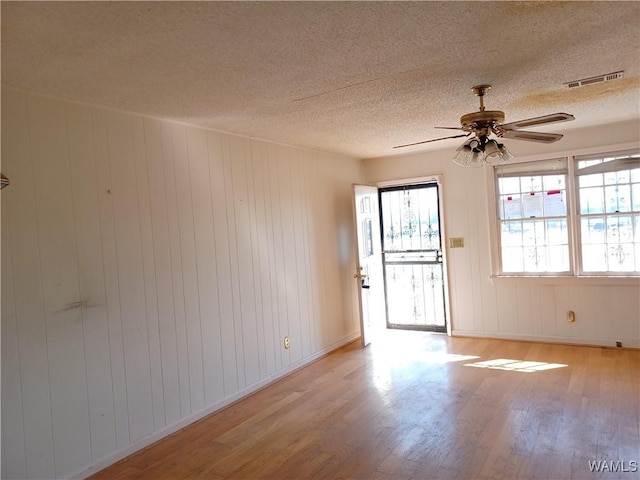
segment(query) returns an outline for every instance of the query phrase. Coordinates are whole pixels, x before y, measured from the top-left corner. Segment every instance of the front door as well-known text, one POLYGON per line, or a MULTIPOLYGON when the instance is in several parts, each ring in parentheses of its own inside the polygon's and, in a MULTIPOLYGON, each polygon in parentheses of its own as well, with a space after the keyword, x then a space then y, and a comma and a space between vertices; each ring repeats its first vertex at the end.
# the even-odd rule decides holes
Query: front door
POLYGON ((355 216, 357 235, 358 264, 353 276, 358 285, 358 297, 360 305, 361 339, 363 347, 368 345, 378 331, 384 328, 384 292, 382 268, 378 198, 378 188, 361 185, 354 185, 355 216))
POLYGON ((440 222, 438 184, 433 183, 379 189, 379 194, 381 210, 383 262, 387 310, 387 327, 394 328, 446 332, 445 291, 440 222))

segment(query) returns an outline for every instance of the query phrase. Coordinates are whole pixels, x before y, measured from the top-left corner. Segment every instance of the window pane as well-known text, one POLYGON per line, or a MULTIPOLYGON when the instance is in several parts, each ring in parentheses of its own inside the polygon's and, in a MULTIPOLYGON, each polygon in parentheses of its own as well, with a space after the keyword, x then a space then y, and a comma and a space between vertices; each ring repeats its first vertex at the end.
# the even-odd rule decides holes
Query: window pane
POLYGON ((594 245, 583 245, 582 250, 583 270, 586 272, 602 272, 607 271, 607 254, 605 245, 599 244, 594 245))
POLYGON ((633 240, 631 217, 627 216, 614 216, 607 219, 607 242, 612 243, 629 242, 633 240))
POLYGON ((583 218, 581 222, 581 235, 583 244, 596 244, 605 242, 605 221, 604 217, 590 217, 588 218, 583 218))
POLYGON ((522 222, 505 222, 502 224, 501 235, 502 245, 507 246, 518 246, 522 245, 522 222))
POLYGON ((535 193, 531 193, 522 195, 522 204, 523 216, 526 218, 542 217, 544 213, 543 212, 543 195, 540 193, 535 193))
POLYGON ((632 199, 631 210, 636 211, 640 211, 640 183, 638 184, 633 184, 631 187, 631 197, 632 199))
POLYGON ((523 272, 524 268, 523 256, 522 247, 502 247, 502 266, 503 272, 509 273, 518 272, 523 272))
POLYGON ((504 177, 499 179, 499 189, 501 193, 505 194, 516 193, 520 193, 520 181, 519 177, 504 177))
POLYGON ((565 189, 565 175, 548 175, 543 177, 543 186, 545 191, 554 190, 558 189, 563 190, 565 189))
POLYGON ((543 197, 544 212, 544 216, 548 217, 553 216, 566 216, 567 213, 565 197, 565 192, 560 190, 548 190, 543 197))
POLYGON ((437 190, 433 187, 423 189, 414 189, 387 191, 381 196, 383 235, 383 248, 387 251, 433 249, 440 248, 440 237, 437 207, 437 190))
POLYGON ((617 172, 616 171, 617 177, 616 181, 618 184, 625 183, 629 183, 630 181, 630 171, 628 170, 621 170, 617 172))
POLYGON ((542 191, 542 176, 532 176, 530 177, 521 177, 521 190, 523 193, 534 192, 542 191))
POLYGON ((422 188, 414 190, 417 194, 419 203, 418 212, 419 223, 418 226, 421 240, 419 249, 436 249, 440 248, 440 234, 439 230, 437 206, 438 205, 437 192, 437 188, 422 188))
POLYGON ((602 163, 602 159, 599 159, 595 160, 584 160, 578 161, 578 169, 587 168, 585 167, 602 163))
POLYGON ((568 231, 566 218, 561 220, 546 220, 547 236, 547 244, 552 245, 568 245, 568 231))
POLYGON ((569 252, 567 246, 548 246, 547 249, 547 261, 549 265, 554 267, 552 270, 560 272, 565 271, 565 272, 570 270, 569 257, 569 252))
POLYGON ((501 229, 502 259, 502 268, 504 273, 525 272, 562 272, 569 271, 568 229, 566 219, 559 219, 555 220, 533 220, 502 222, 501 229))
POLYGON ((634 182, 640 182, 640 168, 636 168, 636 169, 631 170, 631 181, 634 182))
POLYGON ((605 187, 606 209, 606 213, 624 212, 629 211, 630 189, 630 185, 618 185, 616 186, 611 186, 605 187))
POLYGON ((620 244, 618 245, 609 245, 608 252, 608 256, 609 270, 618 272, 629 271, 633 271, 635 267, 633 244, 620 244))
POLYGON ((639 238, 638 230, 640 226, 640 215, 631 216, 625 215, 614 215, 616 216, 582 218, 581 225, 583 265, 584 272, 625 272, 638 271, 639 263, 636 252, 639 238))
POLYGON ((500 196, 500 219, 522 218, 522 214, 520 194, 517 195, 504 195, 500 196))
POLYGON ((592 174, 590 175, 583 175, 579 177, 579 187, 581 188, 588 187, 599 186, 603 185, 603 174, 592 174))
POLYGON ((420 249, 421 245, 421 240, 419 228, 419 220, 417 215, 418 211, 418 202, 416 190, 407 190, 403 192, 402 204, 403 210, 403 247, 407 249, 420 249))
POLYGON ((534 247, 524 248, 524 265, 525 271, 530 272, 541 272, 546 271, 546 261, 545 248, 534 247))
POLYGON ((395 206, 392 203, 390 196, 386 195, 381 197, 381 209, 383 216, 382 225, 384 225, 383 238, 383 249, 392 251, 400 249, 399 240, 399 224, 397 220, 397 214, 395 206))
POLYGON ((616 172, 608 172, 604 174, 604 181, 605 185, 613 185, 617 184, 617 177, 616 172))
POLYGON ((523 235, 523 245, 544 245, 545 243, 544 221, 522 221, 523 235))
POLYGON ((604 194, 603 189, 599 187, 591 188, 580 189, 580 210, 581 214, 600 213, 604 213, 604 194))

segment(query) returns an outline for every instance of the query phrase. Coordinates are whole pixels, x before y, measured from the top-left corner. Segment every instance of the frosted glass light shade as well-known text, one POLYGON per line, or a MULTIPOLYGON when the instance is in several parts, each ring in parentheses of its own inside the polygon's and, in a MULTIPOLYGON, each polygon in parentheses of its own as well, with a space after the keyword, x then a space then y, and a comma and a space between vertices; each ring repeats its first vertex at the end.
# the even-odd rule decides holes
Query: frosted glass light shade
POLYGON ((487 137, 481 137, 479 138, 473 138, 467 141, 457 149, 455 156, 453 158, 454 163, 466 167, 481 167, 485 164, 495 165, 500 164, 512 159, 513 156, 504 145, 499 143, 493 139, 487 139, 487 137))

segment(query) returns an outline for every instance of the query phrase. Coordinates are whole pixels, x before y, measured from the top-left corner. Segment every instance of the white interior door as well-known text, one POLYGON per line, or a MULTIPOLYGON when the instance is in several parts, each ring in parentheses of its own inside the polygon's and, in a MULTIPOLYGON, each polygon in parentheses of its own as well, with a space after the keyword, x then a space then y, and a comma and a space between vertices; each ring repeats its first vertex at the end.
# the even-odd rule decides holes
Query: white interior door
POLYGON ((378 197, 378 189, 374 187, 354 184, 355 217, 357 234, 358 269, 354 274, 354 278, 358 283, 358 295, 360 310, 361 334, 362 345, 366 346, 374 339, 377 331, 386 328, 385 311, 384 286, 382 268, 382 255, 380 231, 380 221, 378 197))

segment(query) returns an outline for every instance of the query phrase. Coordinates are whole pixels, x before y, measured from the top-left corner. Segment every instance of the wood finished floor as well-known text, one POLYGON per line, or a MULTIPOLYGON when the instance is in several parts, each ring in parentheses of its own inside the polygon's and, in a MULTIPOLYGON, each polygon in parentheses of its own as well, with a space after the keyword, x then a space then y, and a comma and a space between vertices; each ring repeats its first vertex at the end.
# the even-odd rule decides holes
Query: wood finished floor
POLYGON ((633 462, 640 462, 640 351, 632 350, 448 337, 417 332, 388 331, 388 338, 361 350, 358 343, 347 346, 222 411, 208 417, 96 474, 93 479, 387 479, 513 479, 544 478, 553 479, 640 478, 640 473, 628 471, 591 473, 588 461, 615 460, 621 470, 633 470, 633 462))

